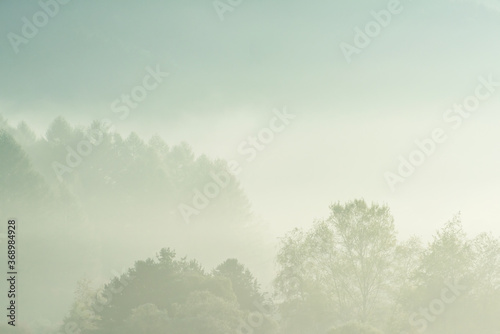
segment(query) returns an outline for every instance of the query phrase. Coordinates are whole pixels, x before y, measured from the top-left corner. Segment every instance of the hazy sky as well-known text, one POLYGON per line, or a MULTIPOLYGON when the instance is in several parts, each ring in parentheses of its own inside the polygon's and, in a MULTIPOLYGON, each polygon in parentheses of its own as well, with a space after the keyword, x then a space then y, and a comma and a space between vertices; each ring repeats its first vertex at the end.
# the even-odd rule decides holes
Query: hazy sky
POLYGON ((169 143, 188 142, 198 154, 205 153, 213 157, 243 160, 237 149, 241 142, 268 125, 275 108, 286 109, 297 117, 251 162, 244 165, 239 177, 257 215, 269 223, 272 232, 279 235, 295 226, 307 226, 316 218, 325 218, 329 203, 363 197, 368 201, 387 202, 393 210, 398 228, 403 235, 416 234, 427 237, 456 212, 462 211, 465 228, 472 232, 491 230, 500 235, 499 176, 500 159, 498 155, 500 88, 455 130, 442 119, 446 111, 475 92, 479 76, 500 79, 500 0, 469 1, 425 0, 401 1, 402 11, 348 63, 339 46, 342 42, 354 44, 355 26, 363 29, 373 18, 371 12, 387 8, 389 1, 244 1, 220 19, 211 1, 72 1, 60 7, 59 12, 15 53, 8 38, 9 33, 22 34, 23 17, 31 18, 41 9, 37 1, 1 1, 0 6, 1 35, 0 44, 0 112, 13 123, 23 119, 40 132, 59 114, 73 122, 87 124, 94 119, 111 118, 119 132, 136 131, 147 138, 157 132, 169 143), (434 128, 442 128, 449 138, 393 193, 385 182, 384 173, 397 169, 399 155, 408 156, 415 148, 414 140, 429 137, 434 128), (122 121, 111 110, 112 102, 141 83, 148 70, 157 66, 170 75, 122 121))

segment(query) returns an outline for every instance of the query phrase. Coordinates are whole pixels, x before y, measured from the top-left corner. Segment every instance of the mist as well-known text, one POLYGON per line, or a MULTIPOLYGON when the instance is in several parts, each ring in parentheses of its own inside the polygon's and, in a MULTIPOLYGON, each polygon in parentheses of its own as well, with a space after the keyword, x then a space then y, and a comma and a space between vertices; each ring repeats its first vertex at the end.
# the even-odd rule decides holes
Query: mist
POLYGON ((496 315, 500 309, 500 234, 498 133, 500 84, 498 39, 500 4, 495 1, 371 1, 319 3, 300 1, 253 1, 237 0, 173 2, 42 0, 1 2, 0 77, 0 239, 5 278, 0 285, 5 314, 0 333, 306 333, 310 334, 373 333, 498 333, 500 325, 496 315))

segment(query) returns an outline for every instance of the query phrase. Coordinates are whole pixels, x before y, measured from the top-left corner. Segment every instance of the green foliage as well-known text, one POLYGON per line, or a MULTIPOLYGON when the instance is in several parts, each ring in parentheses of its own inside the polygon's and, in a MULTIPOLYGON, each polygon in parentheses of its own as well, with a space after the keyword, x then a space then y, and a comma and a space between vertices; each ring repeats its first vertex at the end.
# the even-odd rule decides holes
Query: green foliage
MULTIPOLYGON (((192 206, 196 189, 203 189, 207 183, 213 182, 211 174, 226 172, 226 163, 203 156, 196 156, 187 143, 169 146, 158 136, 153 136, 148 142, 134 133, 124 136, 112 131, 102 122, 95 121, 87 127, 72 125, 60 116, 52 122, 43 136, 37 136, 24 121, 13 127, 0 115, 0 215, 16 215, 23 223, 23 239, 30 247, 23 254, 27 280, 23 291, 40 301, 49 299, 51 292, 43 287, 50 283, 57 286, 62 296, 70 296, 73 285, 87 270, 95 270, 97 258, 103 268, 116 267, 118 262, 135 256, 137 249, 130 248, 130 243, 137 238, 137 225, 157 243, 160 235, 168 236, 178 245, 190 243, 191 251, 200 253, 211 246, 213 256, 224 256, 227 246, 222 240, 231 240, 237 245, 253 242, 258 236, 245 227, 251 215, 247 199, 235 178, 229 175, 230 181, 200 214, 194 215, 188 227, 178 208, 181 202, 192 206), (78 152, 78 145, 89 140, 94 142, 91 153, 85 156, 75 165, 69 165, 67 159, 69 152, 78 152), (214 230, 220 231, 209 240, 205 236, 214 230), (66 166, 57 170, 53 166, 66 166)), ((230 283, 226 278, 203 282, 218 294, 226 291, 223 286, 230 283)), ((33 303, 24 307, 27 315, 38 316, 39 307, 33 303)), ((60 306, 46 311, 59 313, 64 311, 60 306)), ((185 263, 195 273, 197 264, 185 263)), ((198 279, 194 273, 192 280, 198 279)), ((67 298, 62 304, 71 301, 67 298)))
POLYGON ((252 310, 255 308, 255 304, 263 303, 264 298, 260 293, 258 283, 249 270, 247 269, 235 259, 229 259, 214 269, 213 274, 216 277, 223 277, 229 279, 231 282, 232 288, 242 309, 247 310, 252 310))
MULTIPOLYGON (((105 220, 109 224, 114 221, 132 221, 140 218, 146 213, 162 221, 185 223, 178 209, 180 203, 192 205, 195 189, 202 189, 208 183, 213 181, 211 175, 226 172, 226 162, 217 160, 214 161, 203 155, 196 157, 187 143, 183 143, 170 147, 156 134, 147 143, 134 132, 123 138, 120 134, 113 132, 103 123, 95 121, 87 127, 73 126, 62 117, 58 117, 49 125, 44 138, 38 138, 25 122, 20 122, 17 127, 11 127, 5 119, 0 119, 2 132, 0 138, 0 160, 4 166, 0 166, 0 171, 5 178, 15 170, 21 177, 11 179, 19 185, 18 192, 25 194, 33 194, 38 184, 45 182, 50 188, 58 188, 62 180, 91 219, 105 220), (99 144, 91 145, 91 153, 72 160, 78 161, 76 167, 68 164, 67 159, 69 152, 78 153, 78 144, 89 141, 99 144), (122 210, 118 212, 113 208, 134 202, 134 210, 122 210), (10 172, 3 169, 7 168, 21 167, 10 172)), ((245 222, 251 215, 248 201, 235 178, 230 175, 230 182, 204 211, 202 215, 191 215, 192 223, 211 221, 224 227, 235 221, 245 222)))
MULTIPOLYGON (((411 315, 414 323, 425 324, 430 332, 443 333, 465 334, 473 332, 486 332, 494 328, 500 328, 500 322, 497 315, 500 310, 500 293, 498 283, 500 279, 500 240, 487 234, 482 234, 472 239, 464 232, 460 215, 456 215, 444 227, 437 231, 433 239, 422 252, 407 285, 401 289, 400 299, 402 312, 401 317, 408 319, 411 315), (424 321, 425 317, 420 311, 430 308, 431 303, 436 303, 436 299, 444 304, 444 313, 438 316, 431 314, 433 321, 424 321), (452 302, 445 302, 443 298, 443 290, 449 289, 449 285, 461 287, 458 292, 452 293, 452 302)), ((408 321, 400 326, 399 330, 415 330, 417 326, 408 327, 408 321)))
POLYGON ((228 333, 232 333, 236 332, 237 327, 242 319, 242 314, 236 303, 217 296, 207 291, 194 291, 188 295, 187 299, 180 308, 176 319, 174 332, 179 334, 188 333, 205 333, 209 334, 228 333))
MULTIPOLYGON (((60 116, 47 129, 45 138, 39 138, 24 121, 13 127, 0 116, 0 214, 21 213, 23 238, 30 251, 22 254, 25 268, 24 293, 34 300, 47 300, 52 293, 42 287, 52 285, 63 291, 82 274, 77 271, 91 254, 98 256, 103 266, 113 265, 119 252, 124 259, 137 255, 130 247, 130 240, 135 240, 138 222, 144 230, 189 242, 191 250, 219 252, 225 256, 228 240, 239 247, 253 237, 242 226, 251 213, 247 199, 234 178, 200 215, 193 216, 192 226, 186 227, 177 210, 179 202, 191 204, 194 189, 202 189, 211 180, 211 174, 225 172, 226 162, 195 155, 187 143, 169 146, 157 135, 146 141, 135 133, 122 137, 97 121, 86 127, 73 126, 60 116), (59 181, 52 167, 55 161, 65 164, 69 148, 75 149, 79 143, 100 132, 99 144, 59 181), (116 237, 118 230, 121 238, 112 245, 123 243, 115 248, 104 245, 99 254, 93 253, 98 242, 116 237)), ((419 313, 437 299, 450 282, 458 282, 467 287, 453 303, 447 304, 443 313, 427 324, 430 333, 467 334, 473 332, 487 332, 500 327, 500 239, 485 233, 472 238, 464 232, 459 214, 444 225, 426 246, 417 238, 397 242, 393 219, 387 206, 354 200, 331 205, 328 218, 317 222, 308 230, 293 230, 282 239, 277 255, 278 268, 274 283, 279 312, 281 333, 294 334, 329 333, 333 334, 380 333, 374 326, 390 334, 417 331, 409 319, 423 319, 419 313), (354 322, 335 329, 330 328, 350 321, 354 322)), ((252 273, 234 258, 230 258, 208 273, 197 261, 178 257, 172 249, 162 249, 156 258, 139 261, 122 276, 114 278, 100 290, 91 289, 89 281, 81 281, 65 323, 76 323, 83 334, 146 333, 234 333, 243 328, 250 328, 254 334, 268 334, 277 332, 273 302, 262 293, 252 273), (265 320, 256 327, 247 325, 252 316, 263 316, 265 320)), ((35 306, 25 304, 26 313, 37 311, 35 306)), ((8 332, 12 329, 2 325, 0 332, 8 332)))
POLYGON ((51 123, 46 133, 46 137, 48 141, 53 143, 60 144, 69 144, 74 137, 74 130, 71 126, 63 117, 59 116, 51 123))
POLYGON ((374 320, 381 317, 375 314, 384 304, 390 293, 388 289, 389 275, 395 254, 396 242, 394 225, 388 207, 375 204, 368 206, 364 200, 354 200, 343 205, 339 203, 332 205, 330 217, 325 221, 317 222, 311 230, 306 232, 296 230, 283 239, 278 256, 279 271, 275 284, 278 293, 284 300, 282 307, 290 331, 300 333, 308 326, 323 328, 336 319, 347 321, 353 319, 361 321, 374 320), (305 328, 300 330, 299 322, 305 328))
POLYGON ((20 202, 25 201, 31 201, 38 200, 44 196, 48 190, 42 178, 33 168, 32 164, 24 150, 6 130, 0 130, 0 197, 4 200, 1 202, 17 200, 20 202))

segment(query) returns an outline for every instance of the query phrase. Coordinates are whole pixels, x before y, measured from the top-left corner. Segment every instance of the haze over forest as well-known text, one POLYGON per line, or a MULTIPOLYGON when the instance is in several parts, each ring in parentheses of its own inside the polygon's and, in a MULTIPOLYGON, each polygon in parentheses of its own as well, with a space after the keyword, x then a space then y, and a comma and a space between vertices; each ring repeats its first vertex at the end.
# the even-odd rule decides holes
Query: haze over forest
POLYGON ((6 243, 6 221, 14 217, 19 223, 19 332, 34 333, 195 333, 387 333, 499 333, 500 324, 494 315, 500 310, 500 224, 499 188, 500 60, 500 1, 344 1, 312 3, 304 1, 247 1, 147 2, 110 0, 103 2, 46 0, 0 2, 0 74, 0 242, 6 243), (439 316, 420 314, 452 283, 460 292, 439 316), (256 327, 247 319, 253 314, 265 315, 265 321, 256 327), (94 298, 98 291, 113 295, 106 301, 94 298), (116 284, 123 286, 123 292, 113 292, 116 284))

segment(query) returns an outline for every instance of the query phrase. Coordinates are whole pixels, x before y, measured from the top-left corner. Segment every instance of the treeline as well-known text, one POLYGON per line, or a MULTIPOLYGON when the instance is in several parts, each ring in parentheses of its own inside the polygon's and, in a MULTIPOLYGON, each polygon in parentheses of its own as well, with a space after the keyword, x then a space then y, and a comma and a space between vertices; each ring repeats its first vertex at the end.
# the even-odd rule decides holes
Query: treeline
POLYGON ((365 334, 436 333, 445 334, 496 333, 500 326, 500 239, 485 233, 470 239, 464 232, 458 215, 436 232, 432 241, 425 245, 417 237, 398 242, 393 220, 388 207, 375 204, 369 205, 363 200, 355 200, 344 204, 332 204, 329 218, 318 222, 309 230, 293 230, 282 239, 277 256, 278 267, 272 295, 265 295, 251 273, 235 259, 229 259, 207 274, 197 261, 177 260, 172 250, 164 249, 153 259, 138 262, 123 275, 112 280, 100 291, 91 289, 86 281, 81 284, 77 297, 61 329, 78 328, 84 333, 148 333, 152 334, 169 333, 230 333, 365 334))
POLYGON ((120 277, 115 278, 100 291, 90 289, 88 280, 80 282, 76 299, 60 331, 80 331, 84 333, 198 333, 216 334, 221 333, 231 333, 235 331, 250 332, 255 328, 257 333, 276 333, 277 324, 270 316, 274 312, 270 300, 261 291, 251 272, 235 259, 228 259, 210 272, 206 272, 196 260, 189 261, 185 258, 177 259, 175 252, 169 249, 162 249, 156 258, 137 262, 134 267, 120 277), (265 316, 258 312, 267 312, 265 316))

